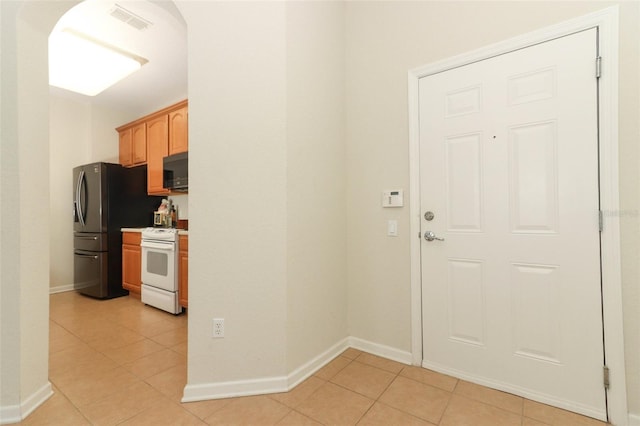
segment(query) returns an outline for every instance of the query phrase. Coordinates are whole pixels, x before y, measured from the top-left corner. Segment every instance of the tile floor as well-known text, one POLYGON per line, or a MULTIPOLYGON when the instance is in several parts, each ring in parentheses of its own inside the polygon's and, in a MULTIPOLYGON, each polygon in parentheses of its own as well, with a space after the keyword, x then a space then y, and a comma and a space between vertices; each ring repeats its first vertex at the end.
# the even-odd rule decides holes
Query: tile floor
POLYGON ((601 422, 420 368, 405 365, 350 348, 289 393, 188 403, 180 402, 186 379, 187 315, 173 316, 141 304, 139 300, 127 297, 106 301, 97 301, 71 292, 52 295, 50 299, 50 355, 49 374, 56 393, 24 421, 23 425, 331 425, 436 425, 447 426, 470 425, 570 426, 575 425, 603 425, 601 422))

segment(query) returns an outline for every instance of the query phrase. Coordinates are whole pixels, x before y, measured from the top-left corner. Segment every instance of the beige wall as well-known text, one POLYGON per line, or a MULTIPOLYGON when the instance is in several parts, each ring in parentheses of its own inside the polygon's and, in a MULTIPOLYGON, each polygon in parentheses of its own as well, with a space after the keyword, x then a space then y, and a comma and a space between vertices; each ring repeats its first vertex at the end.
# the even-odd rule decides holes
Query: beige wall
POLYGON ((58 287, 68 290, 73 282, 73 223, 71 219, 72 193, 72 174, 71 169, 77 165, 86 163, 89 157, 89 150, 91 113, 89 104, 76 102, 61 98, 50 97, 50 106, 49 136, 50 140, 50 175, 49 179, 50 189, 50 222, 57 225, 50 228, 50 286, 54 289, 58 287))
MULTIPOLYGON (((396 187, 408 190, 409 180, 408 153, 407 70, 479 48, 518 35, 605 8, 616 2, 346 2, 346 81, 348 216, 349 329, 351 335, 405 350, 410 350, 409 213, 407 206, 399 211, 380 208, 380 194, 383 189, 396 187), (384 235, 388 218, 399 218, 399 238, 389 238, 384 235)), ((640 414, 640 310, 638 258, 640 243, 638 232, 640 189, 638 183, 639 64, 640 19, 638 2, 620 2, 620 181, 622 218, 622 262, 628 397, 630 412, 640 414)))
POLYGON ((346 310, 346 221, 343 92, 343 5, 339 3, 210 3, 178 4, 188 24, 190 49, 189 64, 191 203, 190 222, 190 278, 189 385, 283 377, 347 337, 346 310), (221 340, 211 340, 211 318, 225 317, 226 337, 221 340), (199 45, 208 45, 208 49, 192 49, 199 45), (225 365, 220 370, 211 365, 225 365))
POLYGON ((88 103, 65 97, 51 95, 49 99, 50 111, 49 129, 50 201, 50 216, 51 226, 50 251, 50 287, 54 290, 68 290, 73 282, 73 223, 71 219, 72 198, 72 169, 77 166, 99 161, 118 163, 118 135, 115 128, 137 118, 123 111, 96 107, 88 103))
POLYGON ((287 153, 287 255, 287 367, 290 372, 326 350, 347 336, 346 229, 346 180, 344 130, 344 5, 339 2, 288 2, 286 11, 287 153))
POLYGON ((189 361, 188 380, 190 385, 258 379, 284 375, 286 371, 286 235, 287 230, 286 189, 286 113, 285 4, 264 2, 180 2, 178 6, 188 25, 189 61, 190 226, 189 361), (211 339, 212 318, 225 318, 225 339, 211 339))
MULTIPOLYGON (((346 334, 403 351, 410 351, 410 309, 408 209, 380 209, 380 194, 383 189, 408 188, 407 70, 608 6, 609 2, 468 2, 398 2, 393 1, 304 6, 269 2, 178 2, 189 30, 190 139, 192 186, 190 193, 190 253, 189 384, 198 384, 283 376, 346 334), (226 339, 210 339, 212 317, 226 319, 226 339), (399 219, 399 238, 386 237, 386 220, 399 219), (324 61, 310 64, 313 48, 324 61), (305 34, 304 22, 317 33, 305 34), (304 21, 319 12, 318 21, 304 21)), ((52 28, 63 2, 34 2, 46 19, 15 29, 17 11, 10 2, 0 2, 2 47, 0 181, 0 253, 2 376, 0 407, 18 403, 47 383, 48 247, 42 244, 42 235, 49 237, 49 223, 36 217, 37 207, 48 203, 49 189, 34 184, 49 177, 46 88, 46 36, 32 28, 52 28), (19 69, 11 67, 11 58, 16 58, 19 69)), ((639 216, 638 159, 639 67, 639 3, 621 2, 620 148, 623 284, 629 408, 640 414, 640 295, 638 290, 639 216)))
POLYGON ((19 417, 28 409, 31 401, 38 402, 49 395, 51 390, 48 380, 48 292, 49 254, 48 250, 49 230, 48 214, 42 214, 42 206, 49 206, 49 185, 43 185, 48 179, 49 168, 48 131, 48 103, 42 101, 48 91, 47 78, 47 38, 38 28, 29 7, 20 10, 21 4, 1 2, 2 23, 0 30, 2 47, 1 80, 1 138, 0 148, 2 205, 0 215, 1 254, 0 283, 1 291, 0 330, 2 361, 0 366, 1 382, 0 416, 19 417))

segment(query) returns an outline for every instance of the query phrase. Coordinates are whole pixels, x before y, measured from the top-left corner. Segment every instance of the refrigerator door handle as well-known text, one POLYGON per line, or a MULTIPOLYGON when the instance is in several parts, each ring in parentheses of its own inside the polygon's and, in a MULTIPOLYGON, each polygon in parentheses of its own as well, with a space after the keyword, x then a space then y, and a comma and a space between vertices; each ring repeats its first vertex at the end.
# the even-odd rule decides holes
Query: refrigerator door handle
POLYGON ((77 215, 82 226, 85 226, 84 215, 82 207, 81 198, 81 191, 85 173, 84 170, 81 170, 76 185, 76 200, 75 200, 77 215))
POLYGON ((80 257, 85 258, 89 258, 97 260, 99 257, 98 255, 94 255, 80 254, 77 253, 74 255, 80 257))

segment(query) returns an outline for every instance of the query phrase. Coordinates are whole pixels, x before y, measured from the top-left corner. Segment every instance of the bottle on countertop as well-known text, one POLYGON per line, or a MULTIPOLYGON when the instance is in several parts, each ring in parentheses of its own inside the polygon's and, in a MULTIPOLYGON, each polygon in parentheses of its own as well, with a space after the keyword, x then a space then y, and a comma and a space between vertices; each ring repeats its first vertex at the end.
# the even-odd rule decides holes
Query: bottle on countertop
POLYGON ((177 212, 175 206, 172 206, 171 208, 170 215, 171 227, 176 228, 177 226, 177 212))

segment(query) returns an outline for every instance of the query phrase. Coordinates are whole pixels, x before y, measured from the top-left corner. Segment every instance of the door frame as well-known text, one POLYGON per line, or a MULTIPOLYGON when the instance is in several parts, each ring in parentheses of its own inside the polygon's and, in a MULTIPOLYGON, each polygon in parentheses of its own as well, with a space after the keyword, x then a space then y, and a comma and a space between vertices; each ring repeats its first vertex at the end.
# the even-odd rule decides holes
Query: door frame
MULTIPOLYGON (((413 69, 408 72, 409 130, 410 190, 410 235, 411 273, 411 339, 412 359, 413 365, 422 365, 422 317, 420 211, 420 184, 419 99, 418 84, 420 78, 544 42, 590 28, 598 27, 598 51, 603 63, 603 71, 599 81, 599 161, 600 207, 604 217, 604 225, 601 234, 601 248, 603 307, 603 328, 605 343, 605 358, 610 371, 610 386, 607 392, 608 418, 612 424, 626 425, 628 420, 624 350, 621 277, 618 157, 618 31, 619 13, 617 5, 603 10, 570 20, 460 55, 413 69)), ((594 57, 594 74, 596 68, 594 57)))

